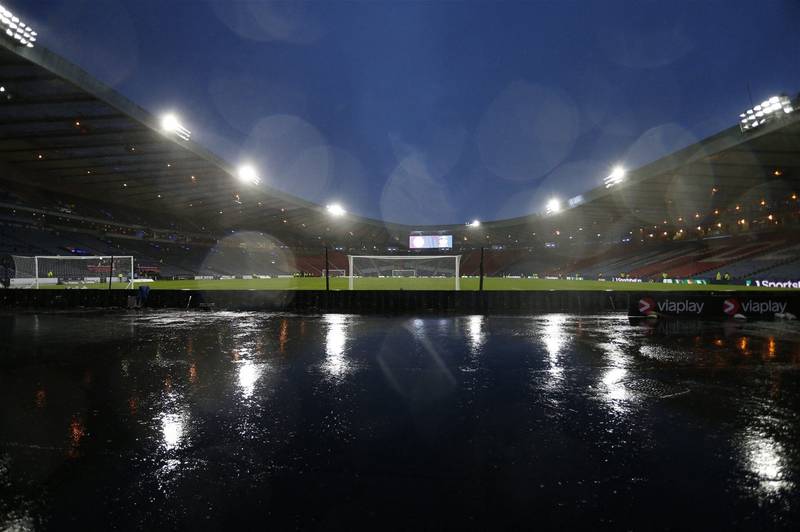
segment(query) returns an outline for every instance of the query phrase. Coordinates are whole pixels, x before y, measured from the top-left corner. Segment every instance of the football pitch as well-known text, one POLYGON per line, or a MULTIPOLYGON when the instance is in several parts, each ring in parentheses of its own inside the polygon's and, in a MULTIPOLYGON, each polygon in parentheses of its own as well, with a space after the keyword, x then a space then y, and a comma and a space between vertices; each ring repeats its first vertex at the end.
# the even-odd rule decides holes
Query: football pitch
MULTIPOLYGON (((572 290, 595 291, 679 291, 683 292, 696 291, 784 291, 793 289, 777 288, 764 288, 753 286, 727 285, 674 284, 651 282, 640 283, 587 280, 498 278, 490 277, 484 279, 484 290, 499 291, 547 291, 572 290)), ((320 277, 298 278, 242 279, 210 280, 163 280, 144 283, 136 283, 136 286, 146 285, 155 290, 325 290, 325 279, 320 277)), ((354 289, 359 290, 453 290, 455 280, 442 278, 360 278, 355 280, 354 289)), ((98 283, 87 285, 41 285, 41 289, 108 289, 108 284, 98 283)), ((465 291, 476 291, 479 287, 479 280, 475 278, 462 278, 460 290, 465 291)), ((330 290, 348 290, 348 279, 341 277, 330 278, 330 290)), ((126 283, 112 283, 111 289, 126 289, 126 283)))

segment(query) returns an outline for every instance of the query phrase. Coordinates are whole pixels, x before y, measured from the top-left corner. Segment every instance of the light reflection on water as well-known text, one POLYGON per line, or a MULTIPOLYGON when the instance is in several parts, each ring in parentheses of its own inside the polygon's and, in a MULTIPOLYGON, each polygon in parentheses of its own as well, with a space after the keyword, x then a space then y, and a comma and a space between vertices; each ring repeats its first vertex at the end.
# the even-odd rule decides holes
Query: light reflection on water
POLYGON ((462 334, 467 342, 468 349, 460 368, 462 374, 461 385, 465 393, 459 395, 463 403, 467 408, 471 408, 475 400, 475 392, 481 385, 483 379, 479 372, 483 347, 486 342, 485 319, 482 315, 466 316, 459 324, 462 334))
POLYGON ((481 349, 485 341, 485 334, 483 329, 484 323, 484 315, 474 315, 467 318, 467 334, 469 341, 470 350, 473 355, 477 355, 481 349))
MULTIPOLYGON (((165 411, 160 413, 161 437, 162 437, 161 452, 153 456, 153 463, 155 468, 154 477, 159 491, 167 493, 172 491, 171 482, 181 471, 182 462, 178 457, 178 452, 188 447, 189 433, 189 417, 186 411, 182 409, 174 411, 165 411)), ((176 399, 173 394, 172 400, 176 399)))
MULTIPOLYGON (((739 444, 744 454, 744 463, 747 469, 753 476, 758 486, 757 491, 758 495, 766 497, 777 495, 781 492, 787 492, 794 489, 794 483, 786 478, 788 473, 788 466, 785 447, 778 441, 766 434, 764 430, 755 427, 747 429, 739 444)), ((761 422, 771 422, 761 417, 761 422)))
POLYGON ((186 422, 186 415, 180 412, 161 413, 161 428, 163 440, 163 445, 166 450, 172 450, 177 449, 182 446, 186 422))
POLYGON ((347 316, 339 314, 328 314, 322 319, 326 326, 325 347, 325 359, 322 365, 323 370, 328 376, 334 380, 340 380, 345 376, 352 371, 352 363, 347 357, 345 353, 347 338, 347 316))
POLYGON ((12 532, 31 532, 37 530, 34 518, 26 510, 22 515, 18 515, 18 512, 11 512, 6 515, 0 515, 0 529, 4 531, 12 532))
POLYGON ((69 446, 67 452, 67 456, 71 458, 76 458, 80 456, 80 447, 86 433, 86 428, 80 416, 76 414, 72 416, 69 427, 69 446))
POLYGON ((627 369, 620 367, 614 367, 607 370, 602 379, 603 384, 607 387, 606 397, 610 405, 617 409, 623 409, 622 401, 628 398, 628 393, 623 380, 627 373, 627 369))
POLYGON ((623 414, 629 410, 629 401, 631 394, 627 388, 625 380, 629 372, 628 367, 631 362, 623 348, 629 344, 628 336, 629 332, 615 325, 608 331, 608 341, 599 345, 605 352, 609 366, 602 375, 601 380, 604 390, 603 399, 612 410, 623 414))
POLYGON ((262 372, 262 367, 251 360, 243 360, 238 363, 238 384, 243 397, 248 400, 253 394, 257 382, 262 372))
POLYGON ((566 329, 567 319, 567 315, 563 314, 550 314, 545 317, 541 335, 541 339, 546 349, 549 368, 548 368, 549 378, 545 385, 548 390, 553 390, 561 386, 564 376, 564 369, 560 361, 562 351, 567 344, 569 337, 566 329))
POLYGON ((551 314, 546 316, 544 326, 542 332, 542 340, 546 348, 550 360, 552 364, 556 364, 562 349, 567 344, 568 336, 565 329, 567 321, 567 316, 563 314, 551 314))

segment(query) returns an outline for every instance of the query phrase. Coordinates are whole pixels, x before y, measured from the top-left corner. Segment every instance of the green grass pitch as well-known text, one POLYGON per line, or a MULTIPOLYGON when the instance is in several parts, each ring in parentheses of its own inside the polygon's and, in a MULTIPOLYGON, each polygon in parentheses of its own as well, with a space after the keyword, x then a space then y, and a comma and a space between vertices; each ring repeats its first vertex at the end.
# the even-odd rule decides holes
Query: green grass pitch
MULTIPOLYGON (((699 285, 652 283, 631 283, 607 281, 585 280, 581 281, 536 279, 494 278, 484 278, 484 290, 546 291, 550 290, 627 291, 647 292, 652 291, 739 291, 743 290, 770 291, 786 291, 787 289, 775 288, 771 289, 739 285, 699 285)), ((156 290, 324 290, 326 279, 319 277, 291 278, 255 279, 154 281, 146 284, 156 290)), ((355 280, 355 289, 366 290, 452 290, 454 286, 453 279, 423 278, 362 278, 355 280)), ((330 279, 330 289, 335 290, 348 290, 348 278, 335 277, 330 279)), ((478 290, 478 278, 463 278, 461 282, 461 291, 471 291, 478 290)), ((79 287, 59 285, 52 286, 42 285, 41 288, 53 289, 74 288, 79 287)), ((85 287, 93 289, 108 289, 108 284, 92 284, 85 287)), ((126 287, 126 283, 113 283, 111 288, 122 289, 126 287)))

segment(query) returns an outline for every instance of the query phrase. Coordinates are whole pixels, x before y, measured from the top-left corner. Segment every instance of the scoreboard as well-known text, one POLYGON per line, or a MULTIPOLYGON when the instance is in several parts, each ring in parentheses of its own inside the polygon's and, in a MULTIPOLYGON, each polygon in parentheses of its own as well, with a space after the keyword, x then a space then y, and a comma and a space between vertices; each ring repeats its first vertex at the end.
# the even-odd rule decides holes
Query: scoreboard
POLYGON ((412 234, 409 238, 409 249, 431 249, 435 248, 440 249, 448 249, 452 248, 453 242, 453 235, 422 235, 412 234))

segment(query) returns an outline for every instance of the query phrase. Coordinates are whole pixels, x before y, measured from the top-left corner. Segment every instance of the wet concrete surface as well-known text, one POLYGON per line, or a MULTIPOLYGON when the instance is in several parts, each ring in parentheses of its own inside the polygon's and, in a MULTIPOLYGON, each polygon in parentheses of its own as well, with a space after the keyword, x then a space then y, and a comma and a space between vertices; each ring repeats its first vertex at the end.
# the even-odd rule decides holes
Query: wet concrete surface
POLYGON ((177 312, 115 313, 72 313, 0 315, 0 529, 226 529, 276 526, 282 529, 474 529, 501 528, 650 530, 795 529, 800 521, 800 326, 794 323, 729 323, 671 322, 632 324, 624 316, 394 317, 177 312))

